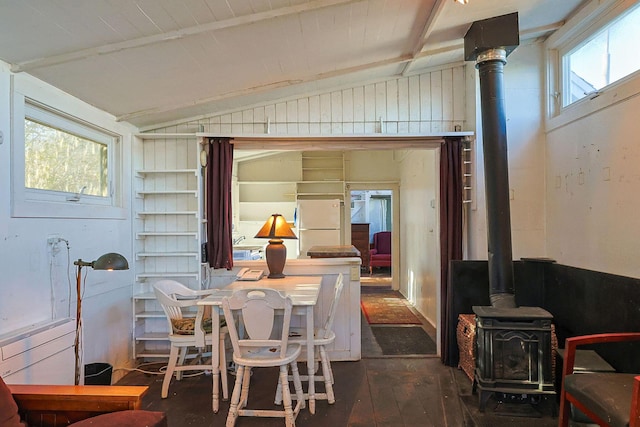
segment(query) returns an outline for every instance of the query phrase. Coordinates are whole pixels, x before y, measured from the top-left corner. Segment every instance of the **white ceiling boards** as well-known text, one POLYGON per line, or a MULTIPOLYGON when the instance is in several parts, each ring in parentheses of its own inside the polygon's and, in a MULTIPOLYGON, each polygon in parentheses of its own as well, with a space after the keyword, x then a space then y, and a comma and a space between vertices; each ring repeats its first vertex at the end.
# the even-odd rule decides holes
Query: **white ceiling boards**
POLYGON ((172 122, 215 112, 226 111, 271 100, 402 75, 414 74, 434 67, 462 61, 462 38, 473 20, 519 11, 521 38, 544 36, 558 27, 582 2, 578 0, 471 0, 466 6, 451 0, 233 0, 149 0, 127 1, 22 0, 1 2, 0 11, 0 59, 10 64, 12 71, 29 73, 123 120, 140 127, 172 122))

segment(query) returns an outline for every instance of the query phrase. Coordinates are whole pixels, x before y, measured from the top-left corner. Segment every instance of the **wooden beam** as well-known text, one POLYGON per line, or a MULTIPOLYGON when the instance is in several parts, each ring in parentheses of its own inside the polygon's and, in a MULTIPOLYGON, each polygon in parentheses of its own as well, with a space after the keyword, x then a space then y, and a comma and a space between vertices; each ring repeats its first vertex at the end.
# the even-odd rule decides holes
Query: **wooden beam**
POLYGON ((442 13, 444 6, 446 0, 437 0, 427 17, 427 19, 423 26, 421 34, 415 41, 411 52, 412 60, 405 63, 404 68, 401 73, 403 76, 409 73, 409 71, 416 57, 422 50, 428 38, 432 32, 438 19, 442 13))

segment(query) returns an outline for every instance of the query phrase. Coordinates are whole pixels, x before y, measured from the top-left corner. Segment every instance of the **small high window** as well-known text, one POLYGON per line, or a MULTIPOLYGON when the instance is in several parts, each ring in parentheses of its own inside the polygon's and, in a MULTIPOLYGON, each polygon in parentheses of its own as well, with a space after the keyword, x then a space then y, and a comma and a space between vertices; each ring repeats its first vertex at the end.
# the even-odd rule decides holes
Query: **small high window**
POLYGON ((78 198, 84 195, 90 195, 104 197, 108 197, 108 145, 36 121, 25 118, 25 187, 33 189, 75 193, 72 197, 78 198))
POLYGON ((635 52, 640 36, 640 6, 635 6, 581 43, 562 55, 563 83, 563 106, 565 107, 587 96, 596 95, 601 89, 626 77, 640 69, 640 58, 635 52))
POLYGON ((121 177, 121 136, 92 123, 34 100, 16 91, 14 106, 13 164, 15 165, 12 176, 12 216, 17 217, 112 218, 122 218, 124 213, 122 199, 119 188, 121 177))

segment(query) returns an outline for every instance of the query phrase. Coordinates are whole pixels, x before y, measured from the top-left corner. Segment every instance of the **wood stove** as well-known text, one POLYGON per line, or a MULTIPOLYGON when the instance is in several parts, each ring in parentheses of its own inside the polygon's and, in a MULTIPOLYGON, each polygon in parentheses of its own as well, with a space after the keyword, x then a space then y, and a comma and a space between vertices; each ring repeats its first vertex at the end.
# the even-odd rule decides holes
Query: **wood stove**
POLYGON ((540 307, 520 307, 516 306, 512 255, 506 123, 504 104, 503 70, 508 56, 519 44, 518 13, 496 17, 474 22, 464 36, 465 60, 475 60, 479 75, 482 120, 485 187, 487 218, 488 262, 491 306, 473 306, 476 317, 476 361, 473 390, 479 392, 479 409, 483 412, 490 396, 497 392, 509 395, 524 395, 555 394, 553 382, 551 338, 551 315, 540 307))
POLYGON ((534 395, 555 394, 552 364, 552 339, 551 314, 539 307, 497 308, 486 306, 476 306, 472 308, 476 316, 476 363, 473 388, 479 395, 479 408, 482 413, 488 400, 495 392, 517 395, 534 395))

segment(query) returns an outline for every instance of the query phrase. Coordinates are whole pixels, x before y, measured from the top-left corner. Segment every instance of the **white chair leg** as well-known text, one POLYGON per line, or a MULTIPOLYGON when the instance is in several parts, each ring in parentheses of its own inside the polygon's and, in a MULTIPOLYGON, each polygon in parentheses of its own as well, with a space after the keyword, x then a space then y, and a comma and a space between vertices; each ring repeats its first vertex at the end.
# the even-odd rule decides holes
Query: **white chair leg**
POLYGON ((231 399, 229 410, 226 422, 226 427, 233 427, 235 423, 238 416, 239 405, 242 387, 243 371, 244 373, 245 368, 244 366, 236 365, 237 370, 236 373, 236 378, 232 394, 231 399))
POLYGON ((331 404, 335 403, 335 398, 333 390, 333 376, 332 371, 328 357, 324 346, 320 346, 320 355, 322 366, 323 376, 328 403, 331 404))
POLYGON ((280 381, 278 381, 275 397, 274 402, 274 404, 278 405, 282 404, 282 385, 280 381))
POLYGON ((295 392, 296 392, 296 397, 298 404, 302 408, 306 408, 306 403, 302 386, 302 382, 299 373, 298 366, 296 361, 291 363, 291 369, 295 392))
POLYGON ((295 427, 295 419, 293 415, 292 401, 288 381, 288 369, 286 365, 284 366, 280 366, 280 373, 279 378, 282 385, 282 390, 284 410, 285 424, 288 427, 295 427))
MULTIPOLYGON (((239 408, 243 408, 247 406, 248 402, 248 398, 250 383, 251 371, 251 367, 245 367, 243 373, 241 394, 239 408)), ((241 375, 238 371, 235 375, 241 375)))
POLYGON ((229 400, 228 383, 228 376, 226 362, 226 356, 224 334, 220 334, 219 351, 219 359, 220 379, 222 383, 223 400, 229 400))
POLYGON ((166 369, 163 381, 161 393, 162 399, 167 398, 169 385, 174 373, 178 357, 179 348, 175 346, 171 346, 170 351, 169 360, 166 369))
MULTIPOLYGON (((177 363, 178 366, 183 366, 185 361, 187 352, 187 348, 185 347, 180 347, 179 355, 177 363)), ((183 373, 182 371, 177 371, 176 374, 176 378, 179 382, 182 379, 183 373)))

